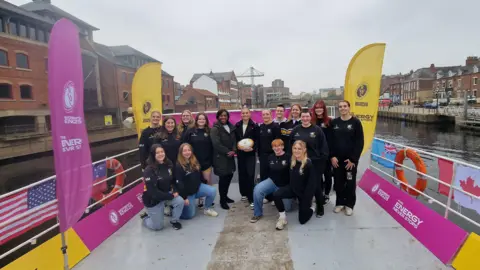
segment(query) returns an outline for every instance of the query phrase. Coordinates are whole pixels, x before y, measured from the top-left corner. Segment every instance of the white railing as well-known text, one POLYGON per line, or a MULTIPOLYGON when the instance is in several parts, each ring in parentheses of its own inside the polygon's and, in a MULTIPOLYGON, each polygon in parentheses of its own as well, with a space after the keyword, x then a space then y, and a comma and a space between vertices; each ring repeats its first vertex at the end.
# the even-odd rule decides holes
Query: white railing
MULTIPOLYGON (((429 200, 429 203, 435 202, 437 204, 445 208, 444 218, 448 218, 448 214, 452 212, 463 219, 474 225, 480 229, 480 223, 471 219, 460 212, 453 209, 451 205, 454 190, 462 193, 473 199, 480 200, 480 197, 470 193, 454 185, 452 180, 452 184, 444 182, 437 178, 423 173, 416 170, 416 168, 412 168, 381 156, 371 152, 371 156, 388 161, 398 167, 404 168, 415 173, 435 182, 446 186, 450 189, 447 198, 447 202, 443 203, 429 195, 417 189, 408 183, 404 183, 395 176, 372 164, 373 162, 371 159, 369 167, 392 179, 394 183, 400 186, 404 185, 410 189, 415 191, 429 200)), ((454 167, 456 163, 458 164, 475 169, 480 170, 479 166, 474 165, 458 160, 442 156, 422 150, 379 138, 374 138, 380 141, 393 145, 402 149, 398 151, 403 151, 409 149, 413 150, 420 154, 426 155, 437 159, 441 159, 452 162, 454 167)))
MULTIPOLYGON (((59 225, 58 220, 57 223, 29 239, 21 243, 3 254, 0 255, 0 260, 4 258, 18 250, 23 247, 29 244, 35 244, 37 239, 42 236, 58 227, 59 225)), ((57 203, 56 199, 35 208, 27 211, 19 215, 15 215, 5 220, 0 223, 0 228, 10 224, 39 210, 44 209, 57 203)), ((8 197, 29 189, 36 186, 49 181, 56 181, 55 175, 54 175, 13 191, 0 195, 0 199, 8 197)), ((122 193, 124 189, 128 188, 134 185, 142 180, 142 176, 127 185, 122 187, 117 191, 109 194, 103 197, 102 199, 91 204, 85 209, 85 213, 89 213, 90 209, 111 197, 122 193)), ((141 166, 138 164, 126 169, 122 172, 111 176, 105 179, 94 184, 94 186, 107 181, 121 175, 124 175, 128 172, 141 166)), ((130 154, 138 151, 138 149, 134 149, 119 154, 114 156, 99 160, 92 163, 93 165, 115 158, 130 154)))

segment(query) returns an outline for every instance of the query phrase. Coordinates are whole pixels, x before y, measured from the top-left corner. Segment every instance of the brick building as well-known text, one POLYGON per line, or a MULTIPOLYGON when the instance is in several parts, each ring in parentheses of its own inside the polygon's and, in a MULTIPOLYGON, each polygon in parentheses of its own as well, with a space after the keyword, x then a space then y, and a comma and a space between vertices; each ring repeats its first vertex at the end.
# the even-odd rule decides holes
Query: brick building
POLYGON ((219 109, 219 104, 217 95, 207 90, 200 89, 194 88, 190 86, 186 86, 184 90, 183 94, 176 103, 177 111, 178 113, 186 109, 193 111, 191 112, 196 112, 215 111, 219 109))
POLYGON ((200 73, 194 74, 190 82, 190 86, 200 89, 205 89, 215 94, 218 93, 219 105, 220 108, 231 109, 238 109, 241 107, 238 87, 238 81, 234 72, 234 71, 227 72, 223 72, 213 73, 212 71, 209 73, 200 73), (215 93, 213 89, 210 89, 213 81, 217 86, 217 90, 215 93))

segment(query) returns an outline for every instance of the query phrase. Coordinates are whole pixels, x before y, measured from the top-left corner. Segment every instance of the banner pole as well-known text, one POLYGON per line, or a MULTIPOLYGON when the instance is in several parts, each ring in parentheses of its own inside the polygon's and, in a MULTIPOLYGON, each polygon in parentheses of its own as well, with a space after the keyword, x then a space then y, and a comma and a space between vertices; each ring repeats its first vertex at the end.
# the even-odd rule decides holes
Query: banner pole
POLYGON ((63 231, 61 234, 61 241, 62 245, 61 250, 63 254, 64 262, 64 270, 69 270, 68 260, 67 247, 66 243, 65 234, 63 231))
POLYGON ((451 202, 453 195, 453 187, 455 176, 456 168, 455 164, 453 164, 452 175, 452 179, 450 183, 450 187, 447 201, 445 211, 444 218, 447 219, 448 219, 448 214, 451 207, 451 202))

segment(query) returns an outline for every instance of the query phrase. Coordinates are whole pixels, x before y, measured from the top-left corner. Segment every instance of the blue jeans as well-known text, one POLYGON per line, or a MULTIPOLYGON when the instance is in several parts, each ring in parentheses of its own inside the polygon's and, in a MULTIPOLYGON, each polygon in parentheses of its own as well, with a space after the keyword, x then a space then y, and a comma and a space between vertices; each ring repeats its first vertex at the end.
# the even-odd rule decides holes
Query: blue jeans
POLYGON ((202 197, 205 197, 204 209, 207 209, 211 207, 214 201, 216 194, 216 188, 212 186, 201 183, 197 192, 198 193, 188 196, 189 204, 184 206, 183 211, 180 217, 182 219, 190 219, 194 217, 196 213, 196 205, 195 200, 202 197))
MULTIPOLYGON (((143 225, 148 228, 155 231, 162 230, 164 226, 164 210, 166 201, 163 201, 158 204, 152 207, 146 209, 148 216, 143 219, 143 225)), ((170 222, 177 222, 180 218, 180 216, 184 208, 184 201, 182 197, 178 196, 169 202, 173 207, 172 216, 170 222)))
MULTIPOLYGON (((275 185, 275 183, 269 178, 267 178, 256 185, 254 189, 254 216, 262 216, 263 214, 263 200, 267 195, 272 194, 280 188, 275 185)), ((283 199, 286 211, 290 211, 292 207, 292 199, 283 199)))

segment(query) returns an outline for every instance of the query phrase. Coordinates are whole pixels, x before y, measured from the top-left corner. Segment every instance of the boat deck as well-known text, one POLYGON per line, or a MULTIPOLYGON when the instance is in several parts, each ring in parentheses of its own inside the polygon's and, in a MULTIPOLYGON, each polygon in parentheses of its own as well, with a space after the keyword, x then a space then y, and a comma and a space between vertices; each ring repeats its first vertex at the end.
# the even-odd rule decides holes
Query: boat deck
MULTIPOLYGON (((238 180, 231 184, 229 196, 237 201, 229 212, 216 207, 219 214, 218 218, 206 217, 200 210, 194 219, 182 222, 183 229, 178 231, 168 226, 162 231, 154 232, 143 227, 139 218, 134 218, 97 248, 73 269, 78 270, 105 269, 127 270, 134 269, 246 269, 251 270, 262 269, 330 269, 364 270, 407 269, 452 269, 445 266, 359 188, 357 190, 357 202, 354 215, 350 217, 332 212, 334 205, 335 195, 331 195, 331 202, 325 207, 326 215, 321 218, 312 218, 305 226, 298 223, 296 209, 287 214, 289 224, 284 231, 275 231, 275 224, 278 214, 275 207, 269 204, 264 205, 264 218, 254 224, 249 222, 253 212, 245 203, 239 201, 238 180)), ((360 171, 362 173, 369 162, 362 161, 360 171)))

